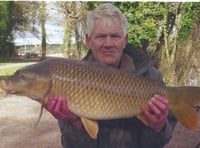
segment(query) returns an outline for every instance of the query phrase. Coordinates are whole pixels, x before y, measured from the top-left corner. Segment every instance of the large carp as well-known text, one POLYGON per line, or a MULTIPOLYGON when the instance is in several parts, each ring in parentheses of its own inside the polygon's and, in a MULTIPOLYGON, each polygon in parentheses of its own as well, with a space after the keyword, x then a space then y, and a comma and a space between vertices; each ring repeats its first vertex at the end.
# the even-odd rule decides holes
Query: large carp
POLYGON ((16 71, 13 75, 6 78, 0 84, 1 88, 9 94, 12 94, 26 96, 40 102, 44 105, 46 104, 50 95, 55 95, 66 96, 67 100, 67 105, 70 111, 81 118, 85 128, 92 138, 96 138, 98 131, 98 125, 96 120, 103 120, 123 118, 128 118, 136 116, 146 124, 144 116, 142 113, 141 107, 147 105, 150 98, 156 94, 163 96, 169 99, 169 107, 179 121, 187 128, 192 130, 197 127, 198 116, 197 113, 193 107, 200 103, 200 87, 169 87, 158 81, 155 81, 138 77, 133 74, 129 73, 101 64, 92 64, 84 61, 72 60, 61 58, 55 58, 53 59, 46 60, 39 63, 28 66, 16 71))

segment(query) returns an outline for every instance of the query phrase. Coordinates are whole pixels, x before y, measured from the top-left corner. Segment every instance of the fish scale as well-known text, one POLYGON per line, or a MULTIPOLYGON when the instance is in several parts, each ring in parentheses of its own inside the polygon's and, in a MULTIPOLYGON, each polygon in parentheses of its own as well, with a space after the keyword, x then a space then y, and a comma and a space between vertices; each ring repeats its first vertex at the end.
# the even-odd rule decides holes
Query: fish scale
POLYGON ((133 79, 133 75, 122 72, 117 71, 111 68, 113 70, 109 71, 107 66, 102 72, 102 67, 105 68, 105 66, 89 64, 81 64, 78 62, 70 63, 70 60, 68 64, 64 63, 59 64, 55 63, 51 64, 51 73, 53 81, 52 90, 54 92, 59 92, 67 97, 68 106, 71 111, 83 117, 95 119, 106 119, 126 117, 132 117, 141 112, 141 106, 147 104, 148 99, 153 96, 155 92, 159 92, 158 88, 161 90, 162 87, 151 87, 153 84, 152 82, 147 85, 143 84, 147 82, 145 80, 141 80, 133 79), (62 79, 53 79, 58 77, 62 79), (145 99, 141 99, 141 95, 145 99), (134 105, 138 103, 138 107, 134 105), (143 89, 146 91, 141 91, 143 89), (65 92, 60 92, 62 90, 65 92), (138 90, 140 92, 138 95, 138 90), (148 93, 151 92, 151 94, 148 93))
POLYGON ((90 135, 95 138, 98 130, 92 134, 87 126, 85 126, 88 121, 83 119, 85 118, 95 120, 105 120, 126 118, 137 117, 148 126, 147 122, 142 113, 141 106, 147 106, 150 99, 156 94, 163 96, 169 100, 169 108, 173 113, 177 119, 179 121, 186 127, 191 130, 194 130, 198 124, 198 115, 193 106, 200 104, 200 87, 185 86, 175 87, 165 86, 162 82, 143 78, 134 75, 103 64, 90 63, 83 61, 72 60, 61 58, 55 58, 47 60, 22 68, 12 75, 0 82, 0 87, 7 92, 5 93, 26 96, 40 102, 44 105, 46 104, 50 95, 57 95, 66 97, 68 109, 73 113, 81 118, 85 128, 90 135))

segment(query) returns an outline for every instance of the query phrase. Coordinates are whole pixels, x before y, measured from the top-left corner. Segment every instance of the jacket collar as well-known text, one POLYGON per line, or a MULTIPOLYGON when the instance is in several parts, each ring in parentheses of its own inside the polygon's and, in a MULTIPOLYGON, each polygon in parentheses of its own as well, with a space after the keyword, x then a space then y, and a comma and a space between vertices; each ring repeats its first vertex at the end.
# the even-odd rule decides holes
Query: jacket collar
MULTIPOLYGON (((136 71, 136 69, 132 58, 126 54, 124 53, 123 53, 118 67, 117 68, 123 71, 127 72, 131 72, 132 73, 136 71)), ((88 62, 98 62, 93 58, 92 54, 90 54, 87 59, 88 62)))

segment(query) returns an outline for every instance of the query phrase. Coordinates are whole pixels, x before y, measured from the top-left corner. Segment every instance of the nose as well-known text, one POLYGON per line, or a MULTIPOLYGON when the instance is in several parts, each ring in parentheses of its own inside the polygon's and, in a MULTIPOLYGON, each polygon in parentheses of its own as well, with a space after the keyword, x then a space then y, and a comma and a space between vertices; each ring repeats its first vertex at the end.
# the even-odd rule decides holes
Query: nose
POLYGON ((104 41, 103 46, 103 47, 107 48, 105 47, 110 47, 114 45, 112 38, 109 36, 107 36, 104 41))

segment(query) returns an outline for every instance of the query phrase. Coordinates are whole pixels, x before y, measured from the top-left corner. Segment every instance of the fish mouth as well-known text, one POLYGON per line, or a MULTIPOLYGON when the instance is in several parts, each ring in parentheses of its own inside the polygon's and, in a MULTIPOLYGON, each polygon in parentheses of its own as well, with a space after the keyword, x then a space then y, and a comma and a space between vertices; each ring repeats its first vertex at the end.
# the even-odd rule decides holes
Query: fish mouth
POLYGON ((10 75, 5 75, 7 76, 0 76, 0 82, 3 80, 7 79, 6 78, 10 77, 10 75))
POLYGON ((13 88, 8 86, 5 80, 1 80, 3 81, 0 81, 0 88, 8 94, 13 94, 15 91, 13 88))

